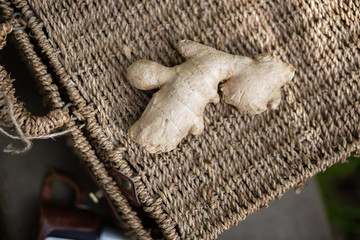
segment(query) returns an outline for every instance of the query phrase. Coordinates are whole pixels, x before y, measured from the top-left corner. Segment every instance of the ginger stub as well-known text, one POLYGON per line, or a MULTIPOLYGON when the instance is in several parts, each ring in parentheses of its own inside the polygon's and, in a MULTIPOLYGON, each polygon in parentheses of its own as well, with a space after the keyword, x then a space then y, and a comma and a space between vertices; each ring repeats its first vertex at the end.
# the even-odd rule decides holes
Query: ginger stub
POLYGON ((183 64, 169 68, 152 61, 140 60, 132 64, 127 71, 127 77, 131 84, 138 89, 145 90, 160 88, 153 96, 139 120, 132 125, 128 132, 129 137, 151 153, 167 152, 175 148, 188 133, 199 135, 204 130, 203 115, 205 106, 210 102, 216 103, 219 101, 218 90, 219 82, 224 101, 234 106, 242 113, 257 114, 262 112, 269 108, 274 109, 280 104, 281 98, 280 88, 293 78, 295 70, 291 65, 280 61, 268 55, 259 55, 252 59, 248 57, 232 55, 189 40, 182 40, 177 47, 179 53, 187 59, 183 64))

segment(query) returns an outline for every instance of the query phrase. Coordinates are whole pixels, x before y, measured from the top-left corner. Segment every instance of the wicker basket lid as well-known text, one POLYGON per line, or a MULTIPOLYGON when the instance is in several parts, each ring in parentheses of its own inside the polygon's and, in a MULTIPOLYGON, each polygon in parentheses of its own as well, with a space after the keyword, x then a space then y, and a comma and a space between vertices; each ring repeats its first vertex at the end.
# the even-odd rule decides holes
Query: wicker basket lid
POLYGON ((12 4, 7 1, 0 1, 1 14, 7 20, 14 10, 21 12, 29 29, 17 31, 15 35, 23 49, 31 48, 38 57, 34 61, 42 65, 43 77, 38 78, 53 106, 62 106, 67 102, 73 102, 71 113, 86 124, 82 128, 79 120, 66 122, 67 126, 75 126, 76 130, 71 133, 76 148, 112 201, 122 220, 128 235, 136 239, 150 239, 155 236, 151 227, 142 220, 144 213, 155 222, 165 238, 178 239, 214 239, 222 232, 243 220, 248 215, 264 207, 290 189, 359 149, 359 121, 360 117, 359 94, 360 25, 359 2, 339 3, 335 1, 188 1, 109 1, 105 0, 83 1, 38 1, 14 0, 12 4), (127 137, 126 131, 140 116, 153 92, 146 92, 135 89, 127 81, 124 73, 130 64, 139 59, 150 59, 171 67, 184 61, 174 48, 175 43, 182 39, 191 39, 229 53, 250 56, 261 53, 270 53, 293 65, 296 69, 296 75, 292 82, 282 89, 283 98, 279 109, 254 116, 240 114, 236 109, 224 103, 208 104, 205 110, 205 131, 196 137, 190 135, 172 152, 157 155, 148 153, 127 137), (119 189, 117 182, 109 173, 110 169, 114 169, 131 178, 134 184, 141 207, 135 207, 119 189))

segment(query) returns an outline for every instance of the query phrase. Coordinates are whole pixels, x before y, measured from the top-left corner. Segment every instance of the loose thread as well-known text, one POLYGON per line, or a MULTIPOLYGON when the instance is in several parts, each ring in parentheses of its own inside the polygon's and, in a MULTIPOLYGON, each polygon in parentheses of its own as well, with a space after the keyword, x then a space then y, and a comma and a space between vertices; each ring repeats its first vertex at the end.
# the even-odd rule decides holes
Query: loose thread
MULTIPOLYGON (((64 135, 75 130, 77 126, 74 126, 68 129, 59 132, 47 134, 39 136, 26 136, 22 130, 16 119, 14 115, 13 106, 12 102, 11 102, 6 94, 4 94, 4 98, 8 109, 8 113, 10 117, 11 121, 14 125, 15 129, 19 136, 14 135, 9 133, 2 128, 0 126, 0 132, 2 133, 6 136, 12 139, 17 139, 23 141, 26 145, 22 148, 17 148, 10 144, 2 151, 7 152, 18 154, 23 153, 31 149, 33 143, 29 140, 38 139, 45 139, 56 138, 56 137, 64 135)), ((79 127, 81 128, 85 125, 83 125, 79 127)))
MULTIPOLYGON (((32 144, 32 142, 28 139, 27 138, 21 129, 15 118, 13 110, 13 105, 6 94, 4 94, 5 101, 8 108, 8 111, 11 121, 14 125, 17 132, 20 136, 19 138, 27 145, 22 149, 17 149, 10 144, 4 149, 4 152, 10 152, 19 154, 27 151, 31 148, 32 144)), ((0 132, 6 131, 2 129, 2 131, 0 132)))

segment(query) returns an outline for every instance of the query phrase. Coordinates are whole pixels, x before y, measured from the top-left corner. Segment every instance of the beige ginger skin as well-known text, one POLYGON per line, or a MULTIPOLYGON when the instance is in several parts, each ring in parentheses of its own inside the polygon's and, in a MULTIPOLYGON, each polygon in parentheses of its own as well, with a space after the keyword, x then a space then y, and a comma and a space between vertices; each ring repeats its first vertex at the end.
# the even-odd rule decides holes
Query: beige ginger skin
POLYGON ((169 68, 152 61, 140 60, 132 64, 127 71, 127 77, 131 84, 138 89, 145 90, 160 88, 153 96, 141 117, 128 131, 129 137, 139 144, 151 153, 167 152, 175 148, 188 133, 199 135, 204 130, 203 115, 205 106, 210 102, 219 103, 218 84, 223 81, 221 88, 225 102, 234 105, 240 112, 254 114, 265 111, 268 107, 275 109, 279 104, 281 100, 280 88, 293 78, 295 69, 290 65, 275 59, 268 55, 260 55, 252 59, 247 57, 228 54, 189 40, 183 40, 177 46, 178 52, 188 60, 182 64, 169 68))

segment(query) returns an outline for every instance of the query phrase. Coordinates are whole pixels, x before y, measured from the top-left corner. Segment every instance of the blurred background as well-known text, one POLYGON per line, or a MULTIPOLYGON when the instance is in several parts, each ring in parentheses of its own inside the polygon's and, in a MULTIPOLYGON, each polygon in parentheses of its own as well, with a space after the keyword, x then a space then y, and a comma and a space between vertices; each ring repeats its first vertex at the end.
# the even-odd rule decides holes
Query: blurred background
MULTIPOLYGON (((222 234, 219 239, 329 239, 360 239, 360 160, 350 156, 347 164, 337 164, 305 183, 303 188, 297 194, 293 189, 287 193, 280 199, 270 203, 269 207, 250 216, 237 226, 222 234)), ((94 188, 85 175, 76 156, 72 153, 71 144, 64 136, 56 139, 34 141, 33 147, 29 152, 19 155, 8 154, 0 151, 0 239, 17 240, 27 239, 28 233, 36 221, 36 217, 39 210, 39 196, 43 180, 51 167, 68 174, 85 189, 86 193, 90 193, 94 188)), ((16 94, 20 100, 26 103, 27 109, 36 115, 46 114, 48 110, 44 105, 32 73, 10 35, 8 44, 0 53, 0 64, 4 66, 15 80, 16 94)), ((56 200, 54 204, 65 205, 70 202, 74 194, 67 187, 60 185, 54 187, 56 194, 56 200)), ((87 199, 91 210, 95 212, 103 218, 105 222, 109 221, 109 217, 103 207, 87 199)), ((21 147, 21 142, 12 140, 4 136, 0 136, 0 147, 2 151, 10 142, 21 147)))
POLYGON ((348 163, 344 164, 337 164, 326 170, 326 172, 318 174, 316 177, 317 184, 321 195, 322 203, 326 211, 327 218, 330 224, 334 239, 360 239, 360 159, 353 157, 348 158, 348 163))

